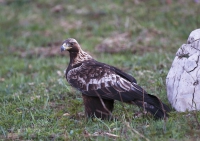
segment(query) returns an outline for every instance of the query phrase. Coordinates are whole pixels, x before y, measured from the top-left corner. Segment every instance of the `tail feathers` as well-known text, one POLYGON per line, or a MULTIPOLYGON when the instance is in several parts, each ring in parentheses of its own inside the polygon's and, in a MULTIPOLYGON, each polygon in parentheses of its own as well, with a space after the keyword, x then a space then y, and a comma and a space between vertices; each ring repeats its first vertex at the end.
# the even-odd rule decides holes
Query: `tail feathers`
POLYGON ((160 118, 164 118, 168 116, 168 114, 166 113, 170 112, 170 108, 166 105, 163 103, 162 102, 160 99, 155 96, 148 94, 146 96, 145 94, 144 101, 133 101, 137 106, 142 107, 146 110, 152 114, 153 114, 154 117, 159 119, 160 118))

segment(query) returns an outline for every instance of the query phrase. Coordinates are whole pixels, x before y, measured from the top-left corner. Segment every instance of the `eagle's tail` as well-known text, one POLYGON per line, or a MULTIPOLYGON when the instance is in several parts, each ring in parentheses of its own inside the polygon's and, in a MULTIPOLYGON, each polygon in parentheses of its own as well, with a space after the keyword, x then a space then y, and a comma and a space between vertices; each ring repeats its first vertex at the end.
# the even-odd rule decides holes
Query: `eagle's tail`
POLYGON ((168 116, 168 112, 170 112, 170 108, 166 105, 163 103, 162 102, 160 99, 153 95, 148 94, 144 94, 144 96, 143 101, 141 101, 137 100, 132 102, 134 103, 138 106, 144 108, 144 110, 145 110, 151 113, 151 115, 152 113, 154 117, 158 119, 160 118, 164 118, 168 116))

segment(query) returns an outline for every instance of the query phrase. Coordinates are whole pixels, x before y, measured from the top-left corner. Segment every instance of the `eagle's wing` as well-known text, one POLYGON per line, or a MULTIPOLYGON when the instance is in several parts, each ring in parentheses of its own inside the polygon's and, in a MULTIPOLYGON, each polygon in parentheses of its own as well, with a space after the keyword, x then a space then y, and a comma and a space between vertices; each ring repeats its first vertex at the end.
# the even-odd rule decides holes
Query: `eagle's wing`
MULTIPOLYGON (((131 82, 132 83, 137 83, 136 79, 130 75, 126 73, 125 73, 117 68, 116 68, 112 66, 113 67, 109 66, 108 66, 110 69, 123 78, 131 82)), ((107 66, 106 63, 105 65, 107 66)))
POLYGON ((129 101, 133 99, 129 96, 124 94, 124 93, 129 91, 132 87, 132 83, 136 82, 134 78, 127 74, 119 70, 115 71, 115 68, 105 64, 98 62, 94 60, 90 60, 90 61, 81 62, 83 63, 77 67, 70 70, 67 75, 67 79, 70 84, 74 87, 81 91, 84 94, 89 96, 93 96, 98 97, 96 96, 101 96, 102 98, 119 100, 124 101, 129 101))
POLYGON ((74 87, 76 88, 84 94, 88 96, 96 97, 100 97, 103 99, 108 99, 117 100, 125 102, 135 103, 137 105, 141 107, 144 107, 153 114, 157 117, 163 117, 165 114, 164 110, 165 111, 169 111, 169 108, 159 100, 156 96, 150 95, 139 86, 136 84, 136 80, 131 76, 125 73, 120 70, 108 65, 98 62, 94 60, 89 60, 91 61, 86 61, 82 62, 82 64, 77 67, 70 70, 67 74, 67 79, 70 84, 74 87))

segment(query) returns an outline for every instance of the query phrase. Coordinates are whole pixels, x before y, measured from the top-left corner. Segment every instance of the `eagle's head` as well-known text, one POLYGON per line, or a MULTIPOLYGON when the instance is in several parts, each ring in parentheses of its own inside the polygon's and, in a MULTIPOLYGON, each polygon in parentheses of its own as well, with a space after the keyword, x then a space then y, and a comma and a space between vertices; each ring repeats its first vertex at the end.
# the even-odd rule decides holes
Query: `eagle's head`
POLYGON ((88 54, 82 50, 79 44, 76 40, 72 38, 68 38, 68 39, 64 41, 62 46, 61 47, 61 52, 66 50, 69 51, 70 55, 70 60, 72 61, 70 61, 72 66, 79 63, 83 62, 83 61, 92 59, 92 57, 88 54))
POLYGON ((80 47, 79 43, 74 39, 72 38, 68 38, 68 39, 64 41, 62 46, 61 47, 61 52, 66 50, 70 52, 79 52, 81 48, 80 47))

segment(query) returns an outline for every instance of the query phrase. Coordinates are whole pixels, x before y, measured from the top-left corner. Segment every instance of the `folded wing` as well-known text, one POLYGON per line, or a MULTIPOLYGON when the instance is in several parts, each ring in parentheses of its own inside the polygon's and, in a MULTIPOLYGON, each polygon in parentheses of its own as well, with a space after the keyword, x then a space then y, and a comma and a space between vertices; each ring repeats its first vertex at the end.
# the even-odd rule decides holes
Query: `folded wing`
POLYGON ((116 68, 96 61, 94 60, 90 60, 82 62, 78 67, 77 67, 70 70, 67 75, 67 79, 70 84, 74 87, 76 88, 84 94, 88 96, 96 97, 100 97, 103 99, 107 99, 118 100, 124 102, 133 103, 139 106, 144 108, 148 111, 152 113, 155 117, 160 118, 165 116, 165 112, 169 111, 169 108, 159 100, 156 96, 150 95, 139 86, 137 85, 136 81, 132 76, 127 74, 116 68))

